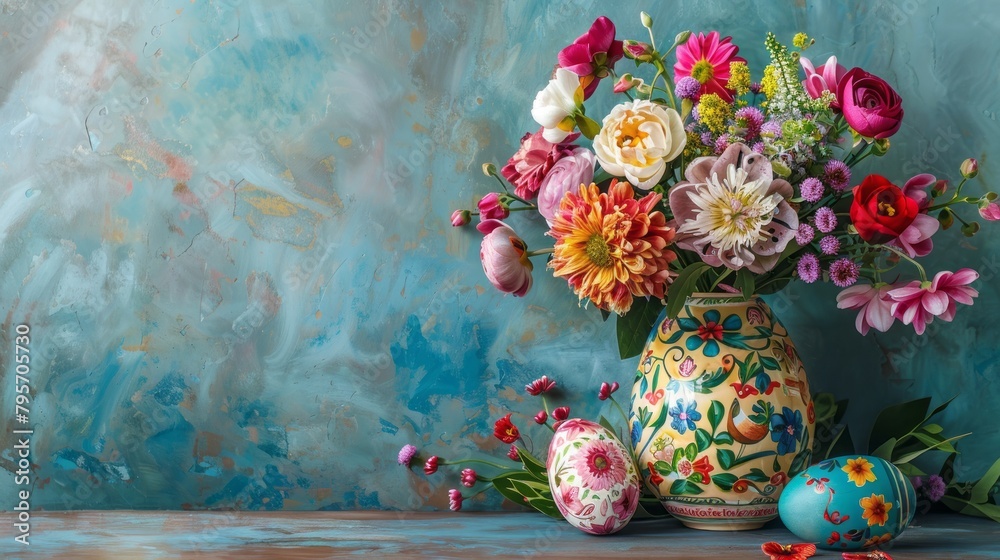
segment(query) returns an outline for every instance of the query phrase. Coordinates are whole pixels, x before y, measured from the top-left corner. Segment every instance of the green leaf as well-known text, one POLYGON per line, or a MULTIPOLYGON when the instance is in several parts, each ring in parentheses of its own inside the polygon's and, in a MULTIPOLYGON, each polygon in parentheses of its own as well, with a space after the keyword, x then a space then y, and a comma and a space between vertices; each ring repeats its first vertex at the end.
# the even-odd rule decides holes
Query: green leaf
POLYGON ((698 451, 698 445, 692 442, 687 445, 684 449, 684 454, 687 459, 693 462, 696 459, 698 451))
POLYGON ((706 430, 699 427, 695 432, 695 438, 697 446, 698 451, 700 452, 704 451, 710 447, 712 443, 712 437, 710 433, 706 430))
POLYGON ((868 445, 869 449, 883 444, 891 438, 897 440, 903 437, 916 428, 924 421, 931 401, 930 397, 922 398, 887 407, 880 412, 875 421, 870 435, 868 445))
POLYGON ((531 474, 534 479, 548 484, 548 478, 546 469, 544 464, 533 456, 530 452, 518 447, 518 454, 525 471, 531 474))
POLYGON ((737 272, 737 277, 734 283, 734 287, 742 292, 743 299, 748 301, 754 295, 755 289, 755 282, 754 275, 746 268, 742 268, 737 272))
POLYGON ((903 475, 908 477, 923 476, 927 474, 915 466, 909 463, 903 463, 894 465, 901 471, 903 475))
POLYGON ((723 404, 720 401, 712 400, 707 415, 708 420, 712 428, 713 433, 716 431, 723 418, 725 409, 723 404))
POLYGON ((513 471, 496 476, 493 480, 494 487, 506 498, 516 504, 527 505, 546 515, 558 519, 563 519, 556 507, 547 483, 543 485, 533 478, 532 474, 526 471, 513 471))
POLYGON ((734 445, 734 440, 731 435, 727 432, 721 432, 715 436, 714 441, 715 445, 734 445))
POLYGON ((592 140, 600 131, 601 127, 599 123, 588 117, 582 114, 577 114, 576 119, 576 123, 581 133, 587 138, 592 140))
POLYGON ((1000 460, 999 458, 973 487, 971 493, 971 500, 976 503, 985 503, 988 499, 990 490, 1000 478, 1000 460))
POLYGON ((884 443, 878 448, 871 452, 871 455, 877 457, 884 459, 891 462, 892 460, 891 456, 897 440, 893 437, 884 443))
POLYGON ((722 469, 727 470, 731 469, 736 462, 735 454, 732 450, 726 449, 719 449, 717 452, 717 460, 722 469))
POLYGON ((770 482, 770 477, 764 473, 761 469, 757 468, 753 468, 750 472, 742 477, 743 478, 751 481, 758 482, 770 482))
POLYGON ((936 435, 929 435, 919 431, 912 434, 912 435, 923 444, 929 448, 933 448, 941 451, 945 451, 950 453, 958 451, 944 438, 936 435))
POLYGON ((683 308, 687 298, 696 291, 699 278, 711 267, 707 264, 703 262, 698 262, 683 268, 668 289, 666 312, 668 318, 676 318, 681 309, 683 308))
POLYGON ((609 431, 613 434, 618 435, 618 428, 612 425, 611 423, 605 416, 601 415, 599 419, 598 423, 609 431))
POLYGON ((712 482, 717 486, 724 491, 731 491, 732 487, 738 479, 738 477, 731 473, 721 473, 712 477, 712 482))
POLYGON ((929 434, 940 434, 943 430, 942 426, 935 424, 927 424, 922 427, 923 431, 929 434))
POLYGON ((953 437, 925 449, 920 449, 906 454, 894 460, 889 459, 895 464, 898 463, 907 463, 918 457, 928 451, 935 449, 948 442, 957 440, 971 435, 972 432, 953 437))
POLYGON ((631 308, 627 314, 618 317, 616 325, 619 353, 622 360, 628 359, 639 355, 646 343, 663 307, 662 303, 657 298, 635 298, 631 308))
POLYGON ((684 479, 678 479, 673 482, 670 489, 670 493, 674 495, 682 495, 687 494, 696 495, 702 493, 702 489, 696 484, 684 479))

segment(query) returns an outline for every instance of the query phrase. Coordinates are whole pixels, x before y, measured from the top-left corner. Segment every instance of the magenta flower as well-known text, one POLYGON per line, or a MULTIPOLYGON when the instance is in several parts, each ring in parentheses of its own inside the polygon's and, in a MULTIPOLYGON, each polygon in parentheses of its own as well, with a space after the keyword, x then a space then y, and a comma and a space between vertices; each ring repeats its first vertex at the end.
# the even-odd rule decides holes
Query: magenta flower
POLYGON ((554 388, 557 382, 549 379, 545 374, 543 376, 533 381, 525 386, 525 390, 532 396, 537 396, 554 388))
POLYGON ((499 193, 492 192, 484 196, 477 204, 481 220, 493 219, 494 220, 501 220, 509 216, 510 212, 508 207, 504 202, 499 193))
POLYGON ((626 485, 620 497, 612 503, 612 508, 616 517, 621 521, 629 520, 635 512, 639 502, 639 490, 637 486, 633 485, 626 485))
POLYGON ((844 75, 838 84, 837 98, 846 121, 856 132, 865 137, 879 139, 887 138, 898 132, 904 113, 900 96, 889 84, 882 79, 859 68, 853 68, 844 75))
POLYGON ((456 489, 449 489, 449 506, 451 511, 459 511, 462 507, 463 497, 460 491, 456 489))
MULTIPOLYGON (((799 58, 800 63, 804 70, 806 78, 802 83, 810 97, 816 99, 821 98, 824 92, 829 91, 836 97, 839 82, 847 72, 846 68, 838 63, 836 56, 831 56, 826 63, 816 69, 810 60, 804 57, 799 58)), ((834 110, 840 110, 840 105, 836 98, 830 105, 834 110)))
POLYGON ((927 480, 924 488, 924 492, 929 499, 933 502, 940 501, 946 491, 946 486, 942 477, 938 475, 930 475, 927 480))
POLYGON ((678 83, 685 77, 692 77, 701 84, 698 96, 708 93, 715 93, 728 103, 733 101, 734 91, 727 89, 726 85, 730 77, 730 63, 735 62, 747 62, 744 58, 737 56, 739 48, 731 43, 732 37, 721 38, 717 30, 707 33, 692 34, 689 39, 676 50, 677 61, 674 66, 674 82, 678 83))
POLYGON ((568 191, 578 192, 582 184, 589 185, 593 181, 596 158, 594 153, 585 148, 579 147, 573 149, 571 153, 563 157, 553 165, 539 186, 537 205, 539 213, 544 217, 547 223, 551 226, 564 196, 568 191))
POLYGON ((546 423, 548 416, 547 411, 543 410, 537 413, 534 417, 535 422, 540 425, 546 423))
POLYGON ((881 332, 886 332, 892 325, 895 319, 892 312, 893 301, 887 293, 895 287, 888 284, 861 284, 852 286, 840 292, 837 297, 838 309, 855 309, 859 311, 856 320, 856 328, 860 334, 866 335, 871 327, 881 332))
POLYGON ((830 265, 829 274, 832 281, 836 286, 843 288, 851 286, 858 280, 860 273, 860 266, 853 261, 847 258, 839 258, 830 265))
POLYGON ((797 271, 801 280, 807 283, 813 283, 819 279, 820 273, 820 269, 818 257, 815 254, 807 253, 802 256, 797 264, 797 271))
POLYGON ((850 186, 851 174, 850 167, 840 160, 829 160, 824 167, 824 181, 836 192, 841 192, 845 190, 850 186))
POLYGON ((423 469, 426 475, 430 475, 435 474, 439 466, 439 456, 430 456, 427 460, 423 469))
POLYGON ((476 484, 477 478, 477 474, 475 470, 470 468, 466 468, 461 471, 461 482, 464 486, 472 488, 476 484))
POLYGON ((931 282, 913 281, 905 286, 888 291, 888 296, 894 301, 891 311, 893 316, 908 325, 912 324, 917 334, 923 334, 927 325, 936 317, 948 322, 953 321, 957 303, 972 305, 974 297, 978 297, 978 290, 968 286, 979 277, 978 273, 968 268, 963 268, 956 272, 943 271, 938 273, 931 282))
POLYGON ((485 274, 492 285, 502 292, 523 296, 528 292, 532 284, 532 265, 528 257, 526 244, 510 227, 498 220, 483 220, 477 227, 480 232, 485 234, 481 244, 480 256, 485 274))
POLYGON ((519 453, 516 445, 511 445, 509 450, 507 454, 508 458, 514 461, 520 461, 519 453))
POLYGON ((559 66, 579 76, 584 89, 584 99, 589 98, 598 85, 600 79, 608 76, 615 63, 624 56, 622 41, 615 39, 615 27, 612 21, 604 16, 600 16, 594 22, 588 31, 579 37, 570 45, 561 50, 558 55, 559 66))
POLYGON ((606 382, 602 382, 599 392, 599 400, 606 400, 611 397, 611 395, 619 389, 619 382, 614 382, 610 384, 606 382))
POLYGON ((979 213, 985 220, 992 221, 1000 221, 1000 206, 995 202, 991 202, 979 209, 979 213))
POLYGON ((570 411, 570 407, 566 406, 562 406, 557 408, 552 411, 552 416, 554 420, 558 421, 562 421, 567 419, 570 411))
POLYGON ((454 211, 451 217, 451 223, 453 227, 458 227, 466 225, 471 222, 471 212, 468 210, 464 210, 460 209, 454 211))
POLYGON ((838 221, 835 213, 832 208, 826 207, 820 207, 815 214, 815 225, 818 230, 824 233, 830 233, 837 227, 838 221))
POLYGON ((517 196, 529 200, 535 197, 540 187, 542 181, 556 162, 563 157, 571 153, 575 146, 570 143, 580 135, 578 133, 570 134, 562 143, 554 144, 544 139, 542 127, 536 133, 527 133, 522 137, 520 147, 501 170, 501 175, 514 185, 517 196))
POLYGON ((593 439, 584 443, 572 460, 576 470, 582 479, 582 484, 593 492, 607 489, 623 483, 627 475, 627 469, 625 459, 617 449, 606 441, 593 439))
POLYGON ((824 186, 820 180, 813 177, 809 177, 802 181, 800 185, 800 192, 803 199, 808 202, 815 203, 822 199, 824 192, 824 186))
POLYGON ((799 224, 795 236, 795 240, 800 246, 804 246, 812 242, 815 237, 815 229, 810 225, 804 222, 799 224))
POLYGON ((411 444, 407 444, 402 447, 398 453, 398 464, 403 465, 409 467, 412 460, 417 453, 417 448, 411 444))
MULTIPOLYGON (((678 368, 678 372, 682 377, 686 378, 691 376, 694 372, 696 368, 696 364, 692 358, 688 356, 679 364, 678 368)), ((749 319, 749 313, 748 316, 749 319)))
POLYGON ((841 245, 837 237, 833 235, 826 235, 820 240, 819 244, 821 252, 826 255, 835 255, 840 251, 841 245))

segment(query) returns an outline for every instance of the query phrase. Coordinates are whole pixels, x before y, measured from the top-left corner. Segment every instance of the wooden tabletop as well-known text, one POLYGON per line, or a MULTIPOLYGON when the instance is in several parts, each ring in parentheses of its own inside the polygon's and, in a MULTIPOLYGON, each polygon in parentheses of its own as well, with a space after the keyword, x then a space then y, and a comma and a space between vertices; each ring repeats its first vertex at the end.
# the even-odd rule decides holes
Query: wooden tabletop
MULTIPOLYGON (((707 532, 688 529, 671 519, 635 520, 619 534, 602 537, 586 535, 563 522, 528 513, 286 512, 77 511, 73 512, 38 512, 31 514, 29 547, 15 542, 11 513, 0 513, 4 535, 0 543, 0 559, 56 558, 69 560, 143 559, 190 559, 289 560, 351 557, 386 558, 486 558, 494 557, 593 558, 658 558, 719 559, 764 558, 759 545, 772 539, 785 544, 796 541, 777 521, 760 530, 747 532, 707 532)), ((894 558, 961 559, 1000 558, 1000 525, 986 520, 954 515, 935 515, 919 518, 888 550, 894 558)), ((815 558, 841 558, 839 553, 821 551, 815 558)))

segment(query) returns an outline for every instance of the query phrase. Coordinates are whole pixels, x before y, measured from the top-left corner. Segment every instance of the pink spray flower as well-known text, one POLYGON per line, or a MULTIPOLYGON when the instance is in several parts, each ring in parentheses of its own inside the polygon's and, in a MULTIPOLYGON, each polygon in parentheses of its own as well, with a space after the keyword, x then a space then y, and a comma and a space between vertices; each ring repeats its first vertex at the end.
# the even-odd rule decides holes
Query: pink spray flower
POLYGON ((556 386, 556 382, 554 380, 550 380, 545 374, 539 378, 526 385, 525 388, 526 392, 533 396, 537 396, 551 390, 556 386))
POLYGON ((472 488, 476 484, 477 478, 477 474, 475 470, 470 468, 466 468, 461 471, 461 482, 464 486, 472 488))
POLYGON ((558 55, 559 66, 581 77, 581 84, 584 88, 584 99, 589 98, 598 85, 600 79, 608 76, 615 63, 623 57, 623 46, 622 41, 614 39, 616 30, 612 21, 604 16, 600 16, 594 22, 588 31, 579 37, 570 45, 561 50, 558 55))
POLYGON ((731 43, 732 37, 721 38, 717 30, 707 33, 692 34, 685 44, 676 47, 677 61, 674 66, 674 82, 677 83, 685 77, 692 77, 702 85, 698 96, 714 92, 727 102, 732 102, 734 92, 725 87, 730 77, 730 63, 735 62, 747 62, 744 58, 737 56, 739 48, 731 43))
POLYGON ((509 450, 507 454, 508 458, 514 461, 520 461, 519 453, 516 445, 511 445, 509 450))
POLYGON ((425 465, 423 469, 426 475, 430 475, 434 474, 438 470, 439 464, 439 456, 431 456, 426 460, 425 465))
MULTIPOLYGON (((803 56, 799 58, 800 63, 804 70, 806 78, 802 83, 810 97, 817 99, 821 97, 825 91, 829 91, 836 96, 839 82, 847 72, 846 68, 838 63, 836 56, 831 56, 821 67, 815 68, 811 61, 803 56)), ((831 103, 831 108, 839 110, 841 105, 836 100, 831 103)))
POLYGON ((548 418, 548 413, 544 410, 540 410, 534 417, 535 423, 540 425, 545 424, 548 418))
POLYGON ((523 297, 532 286, 532 265, 527 255, 527 247, 524 241, 509 227, 499 220, 489 219, 481 222, 476 229, 485 234, 481 246, 480 256, 486 276, 492 285, 503 292, 523 297))
POLYGON ((402 447, 398 453, 398 464, 406 466, 409 466, 412 460, 417 453, 417 448, 411 444, 407 444, 402 447))
POLYGON ((572 153, 575 146, 570 143, 578 137, 580 133, 574 133, 567 136, 563 142, 554 144, 544 139, 543 134, 541 127, 536 133, 527 133, 522 137, 520 147, 501 170, 501 175, 514 185, 517 196, 529 200, 536 196, 542 182, 554 164, 563 157, 572 153))
POLYGON ((566 192, 571 191, 575 192, 579 191, 581 184, 590 185, 594 176, 595 154, 586 148, 579 147, 573 149, 571 153, 558 160, 551 168, 539 185, 537 205, 539 212, 551 227, 555 216, 559 209, 560 204, 566 192))
POLYGON ((979 277, 978 273, 968 268, 963 268, 956 272, 943 271, 938 273, 931 282, 913 281, 905 286, 888 291, 888 296, 894 301, 891 311, 894 317, 906 324, 912 324, 917 334, 923 334, 926 327, 936 316, 947 322, 953 321, 957 303, 972 305, 974 297, 978 297, 978 291, 969 285, 979 277))
POLYGON ((876 285, 866 284, 859 284, 843 289, 837 297, 838 309, 855 309, 860 310, 856 319, 856 327, 860 334, 866 335, 871 327, 881 332, 886 332, 892 325, 895 319, 892 313, 893 300, 889 297, 887 293, 895 287, 887 284, 876 285))
POLYGON ((449 489, 449 506, 452 511, 459 511, 462 507, 463 497, 460 491, 456 489, 449 489))
POLYGON ((553 419, 557 421, 562 421, 567 419, 570 411, 570 407, 566 406, 562 406, 554 409, 552 413, 553 419))
POLYGON ((481 221, 482 220, 492 219, 497 220, 502 220, 509 216, 510 212, 508 207, 501 197, 499 193, 491 192, 484 196, 478 203, 478 208, 481 221))
POLYGON ((611 397, 611 395, 619 389, 619 382, 614 382, 610 384, 606 382, 602 382, 599 392, 599 400, 606 400, 611 397))
POLYGON ((451 222, 452 226, 456 227, 460 227, 468 224, 471 220, 471 212, 468 210, 458 209, 453 212, 451 218, 451 222))

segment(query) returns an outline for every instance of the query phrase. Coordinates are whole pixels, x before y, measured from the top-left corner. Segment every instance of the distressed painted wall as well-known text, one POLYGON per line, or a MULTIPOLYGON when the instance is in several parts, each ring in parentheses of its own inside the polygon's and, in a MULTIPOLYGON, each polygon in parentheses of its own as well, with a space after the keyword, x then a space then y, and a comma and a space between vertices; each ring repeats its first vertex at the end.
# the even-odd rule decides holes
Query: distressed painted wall
MULTIPOLYGON (((479 171, 482 161, 505 162, 523 131, 535 129, 527 110, 554 65, 555 53, 604 12, 619 24, 620 36, 642 38, 638 10, 649 9, 666 38, 683 29, 721 29, 759 69, 765 30, 787 37, 800 29, 816 37, 815 59, 836 52, 848 66, 861 65, 891 80, 905 99, 906 120, 889 156, 876 163, 883 174, 904 178, 919 170, 952 175, 963 158, 976 155, 986 171, 976 182, 996 189, 1000 168, 998 77, 1000 10, 989 0, 953 4, 934 0, 827 2, 692 1, 663 3, 569 1, 557 7, 538 2, 335 2, 0 0, 0 296, 3 364, 0 496, 13 489, 11 352, 16 324, 31 326, 34 507, 317 509, 446 507, 449 478, 424 479, 395 466, 395 451, 409 441, 450 457, 500 451, 488 428, 507 407, 534 414, 520 387, 542 373, 556 377, 577 414, 596 414, 595 388, 603 380, 631 381, 632 363, 617 361, 612 324, 581 308, 566 287, 540 277, 525 299, 502 297, 481 276, 476 232, 450 228, 449 213, 492 188, 479 171)), ((996 274, 1000 271, 1000 243, 992 232, 970 240, 940 235, 931 268, 973 266, 983 274, 977 305, 920 340, 904 328, 863 339, 853 330, 853 316, 835 311, 834 290, 796 289, 773 301, 806 355, 815 387, 852 397, 856 426, 864 428, 881 403, 930 394, 940 400, 959 394, 945 422, 953 430, 975 430, 960 466, 973 475, 992 460, 1000 443, 998 425, 978 420, 1000 413, 996 274)), ((529 239, 543 240, 541 223, 522 227, 529 239)))

